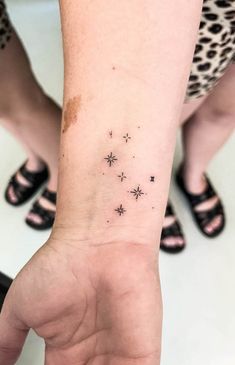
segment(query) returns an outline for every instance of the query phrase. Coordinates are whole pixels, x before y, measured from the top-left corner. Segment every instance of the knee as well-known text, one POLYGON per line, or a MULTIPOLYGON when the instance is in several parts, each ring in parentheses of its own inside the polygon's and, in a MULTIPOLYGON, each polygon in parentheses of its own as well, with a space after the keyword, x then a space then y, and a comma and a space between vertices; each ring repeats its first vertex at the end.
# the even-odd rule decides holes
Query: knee
POLYGON ((230 108, 223 107, 216 105, 205 105, 199 110, 198 115, 201 120, 207 121, 207 122, 216 124, 219 126, 226 128, 234 129, 235 127, 235 108, 234 106, 230 108))

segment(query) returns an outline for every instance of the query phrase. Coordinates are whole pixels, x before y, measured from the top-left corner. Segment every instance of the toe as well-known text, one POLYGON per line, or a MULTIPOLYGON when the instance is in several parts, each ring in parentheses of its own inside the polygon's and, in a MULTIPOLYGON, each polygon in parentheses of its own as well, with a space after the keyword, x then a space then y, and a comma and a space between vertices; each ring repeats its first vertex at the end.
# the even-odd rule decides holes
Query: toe
POLYGON ((170 247, 174 247, 178 246, 182 247, 184 245, 184 241, 182 237, 178 236, 180 237, 168 237, 168 238, 163 240, 162 242, 165 246, 170 247))
POLYGON ((222 216, 220 215, 216 217, 205 227, 205 231, 209 234, 213 233, 214 232, 219 229, 222 223, 222 216))
POLYGON ((30 221, 34 224, 35 224, 39 225, 43 223, 43 222, 42 218, 38 215, 33 213, 30 213, 28 214, 26 219, 29 221, 30 221))
POLYGON ((220 216, 222 215, 218 216, 214 219, 212 225, 213 223, 213 226, 214 230, 218 229, 218 227, 219 229, 222 223, 222 216, 220 216))
POLYGON ((213 231, 213 227, 212 223, 208 223, 210 224, 206 225, 205 230, 208 234, 211 234, 213 231))
POLYGON ((17 197, 14 190, 12 186, 10 186, 7 193, 8 197, 12 203, 17 203, 17 197))

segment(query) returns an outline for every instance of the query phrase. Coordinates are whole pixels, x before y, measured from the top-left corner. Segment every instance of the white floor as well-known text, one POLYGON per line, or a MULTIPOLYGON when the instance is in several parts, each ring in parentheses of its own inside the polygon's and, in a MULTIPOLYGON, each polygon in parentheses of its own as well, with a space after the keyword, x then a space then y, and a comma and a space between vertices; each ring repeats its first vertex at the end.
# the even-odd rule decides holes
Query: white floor
MULTIPOLYGON (((234 225, 235 219, 235 167, 234 163, 235 147, 233 137, 220 153, 210 168, 210 174, 225 203, 228 217, 228 222, 226 231, 220 238, 213 241, 208 240, 202 237, 193 224, 184 202, 173 185, 172 194, 180 219, 183 223, 188 242, 188 248, 185 253, 176 257, 161 254, 161 272, 164 306, 164 324, 162 365, 235 365, 235 348, 234 344, 235 336, 235 242, 234 237, 235 229, 234 225)), ((62 99, 62 90, 63 70, 58 5, 57 0, 8 0, 10 13, 18 31, 22 37, 30 55, 34 68, 39 80, 45 88, 59 103, 62 99)), ((0 256, 0 271, 13 277, 47 238, 48 233, 36 233, 27 228, 23 222, 23 217, 29 209, 29 205, 16 209, 9 207, 0 196, 0 225, 1 229, 0 256)), ((0 129, 0 149, 1 153, 0 166, 0 195, 2 195, 10 174, 18 167, 25 157, 23 152, 10 135, 0 129)), ((29 338, 22 356, 17 365, 43 365, 43 344, 33 333, 29 338)), ((180 157, 180 147, 177 151, 176 164, 180 157)))

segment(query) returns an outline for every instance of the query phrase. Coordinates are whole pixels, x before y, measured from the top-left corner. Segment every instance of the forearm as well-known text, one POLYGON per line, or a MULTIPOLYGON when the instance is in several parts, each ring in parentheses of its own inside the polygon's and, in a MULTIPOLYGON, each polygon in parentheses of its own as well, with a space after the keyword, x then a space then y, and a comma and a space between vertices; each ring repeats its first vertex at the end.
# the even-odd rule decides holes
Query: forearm
POLYGON ((77 240, 90 240, 95 242, 122 240, 140 242, 155 242, 161 230, 161 226, 167 195, 178 120, 184 97, 197 32, 202 0, 193 1, 183 0, 173 2, 169 0, 107 1, 95 0, 91 2, 61 0, 61 9, 64 41, 65 67, 64 120, 60 161, 58 212, 55 227, 57 233, 61 229, 68 233, 68 238, 75 232, 77 240))

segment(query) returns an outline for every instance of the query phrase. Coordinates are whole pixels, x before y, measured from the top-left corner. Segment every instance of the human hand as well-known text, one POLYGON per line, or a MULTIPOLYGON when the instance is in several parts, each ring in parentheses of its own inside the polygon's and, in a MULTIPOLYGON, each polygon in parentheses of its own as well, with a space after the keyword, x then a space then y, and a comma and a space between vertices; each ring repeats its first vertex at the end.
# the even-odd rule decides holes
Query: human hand
POLYGON ((24 268, 17 277, 9 291, 0 318, 0 365, 11 365, 15 363, 20 353, 29 328, 33 329, 41 337, 45 340, 46 348, 45 365, 80 365, 84 364, 101 365, 105 364, 116 365, 158 365, 160 360, 161 306, 159 281, 157 275, 156 257, 153 249, 143 245, 128 243, 113 243, 96 246, 79 243, 49 240, 36 254, 24 268))

